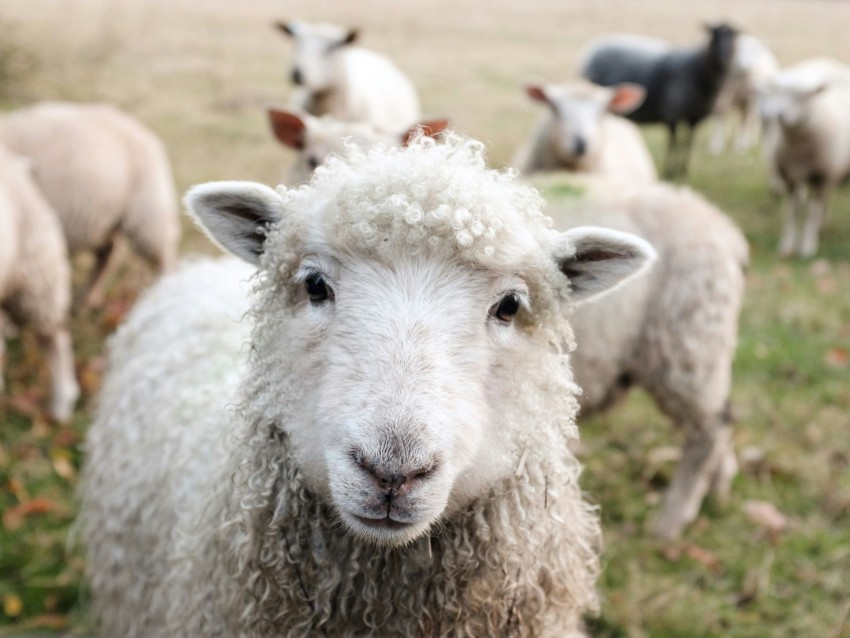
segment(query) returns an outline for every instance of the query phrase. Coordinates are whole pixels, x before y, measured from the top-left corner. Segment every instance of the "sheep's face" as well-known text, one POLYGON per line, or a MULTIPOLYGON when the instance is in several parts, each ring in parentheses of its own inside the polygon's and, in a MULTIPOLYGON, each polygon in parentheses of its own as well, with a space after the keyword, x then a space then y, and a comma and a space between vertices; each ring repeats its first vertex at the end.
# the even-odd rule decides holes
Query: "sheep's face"
POLYGON ((759 109, 763 119, 777 121, 784 127, 788 129, 795 128, 807 120, 812 99, 823 92, 827 87, 827 83, 818 79, 798 84, 775 81, 764 87, 758 94, 759 109))
POLYGON ((515 473, 520 457, 533 443, 560 446, 566 455, 576 406, 565 351, 573 338, 564 314, 574 301, 587 298, 634 274, 650 257, 653 249, 635 237, 601 229, 577 229, 561 234, 548 230, 536 196, 503 174, 487 170, 471 151, 461 153, 419 143, 412 150, 352 152, 351 164, 332 158, 308 186, 279 194, 258 185, 231 182, 196 187, 186 201, 212 237, 238 255, 261 266, 265 280, 255 312, 253 378, 258 379, 257 395, 267 401, 259 411, 287 433, 306 485, 333 506, 348 531, 369 542, 393 546, 408 543, 515 473), (274 224, 267 239, 262 229, 274 224))
POLYGON ((310 380, 301 408, 304 419, 292 424, 291 434, 310 484, 328 494, 342 520, 356 533, 380 543, 405 543, 429 529, 444 513, 476 496, 508 471, 511 463, 493 406, 492 377, 520 356, 525 334, 520 326, 529 303, 529 289, 522 277, 477 269, 467 264, 401 256, 393 263, 309 248, 294 278, 301 285, 290 329, 303 338, 304 353, 315 363, 302 373, 310 380))
POLYGON ((312 93, 322 93, 333 88, 337 54, 356 40, 357 32, 328 24, 311 24, 300 22, 278 23, 277 28, 293 38, 295 47, 290 75, 292 82, 298 86, 302 86, 312 93))
POLYGON ((624 84, 609 89, 582 82, 566 85, 527 86, 525 91, 534 100, 544 102, 550 109, 552 118, 551 141, 559 160, 567 166, 572 167, 598 155, 604 142, 602 120, 609 113, 626 114, 637 108, 644 101, 645 91, 637 85, 624 84))

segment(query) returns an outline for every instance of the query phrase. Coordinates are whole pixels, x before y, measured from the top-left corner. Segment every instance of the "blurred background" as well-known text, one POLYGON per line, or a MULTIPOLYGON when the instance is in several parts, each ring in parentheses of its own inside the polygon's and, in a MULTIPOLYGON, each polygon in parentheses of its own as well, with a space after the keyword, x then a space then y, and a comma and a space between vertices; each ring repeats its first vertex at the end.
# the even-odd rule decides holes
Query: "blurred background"
MULTIPOLYGON (((113 103, 133 115, 164 140, 179 193, 207 179, 248 179, 275 185, 283 180, 296 155, 272 138, 265 107, 288 102, 292 43, 272 25, 277 20, 326 21, 359 29, 359 44, 390 57, 416 84, 426 116, 448 117, 453 128, 486 142, 491 165, 504 166, 532 130, 540 111, 521 90, 526 82, 561 82, 576 78, 581 49, 597 35, 626 32, 662 38, 677 46, 703 42, 702 23, 723 19, 764 40, 783 66, 822 54, 850 64, 850 4, 841 1, 483 0, 468 1, 318 0, 2 0, 0 7, 0 114, 42 100, 113 103)), ((731 216, 748 237, 751 257, 733 385, 735 440, 742 466, 729 503, 721 506, 709 500, 683 540, 667 544, 653 538, 644 527, 674 469, 677 444, 665 419, 639 391, 617 409, 582 423, 583 488, 601 507, 606 542, 602 614, 590 624, 597 636, 850 636, 850 198, 845 190, 835 196, 815 260, 777 258, 781 199, 771 193, 760 149, 712 155, 707 150, 708 128, 704 123, 697 135, 687 182, 731 216)), ((80 449, 102 375, 106 340, 153 275, 119 243, 124 256, 109 274, 104 305, 79 311, 72 317, 76 370, 83 394, 71 423, 57 426, 43 414, 48 374, 36 342, 24 331, 9 338, 0 420, 0 635, 90 635, 80 550, 69 536, 75 512, 80 449)), ((216 252, 183 216, 182 252, 216 252)), ((666 133, 658 125, 641 128, 658 165, 663 158, 666 133)), ((91 264, 85 256, 76 260, 75 279, 91 264)))

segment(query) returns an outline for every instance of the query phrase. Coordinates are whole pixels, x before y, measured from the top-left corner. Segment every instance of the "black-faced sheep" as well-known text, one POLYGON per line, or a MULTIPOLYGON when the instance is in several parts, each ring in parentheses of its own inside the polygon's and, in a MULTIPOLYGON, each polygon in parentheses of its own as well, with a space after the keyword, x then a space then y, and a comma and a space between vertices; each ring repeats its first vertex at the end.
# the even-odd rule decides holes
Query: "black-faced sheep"
MULTIPOLYGON (((580 398, 582 414, 609 407, 632 386, 643 387, 683 435, 682 455, 653 530, 663 538, 676 538, 696 516, 709 489, 724 498, 737 468, 731 437, 729 399, 748 251, 746 240, 731 220, 691 190, 663 184, 636 185, 600 180, 583 180, 584 195, 554 199, 547 211, 561 230, 588 223, 634 233, 648 240, 660 255, 648 275, 596 302, 579 308, 573 318, 577 347, 571 358, 576 380, 584 392, 580 398)), ((568 178, 562 177, 539 183, 545 192, 568 178)))
POLYGON ((295 48, 291 77, 296 89, 291 102, 295 108, 316 116, 329 115, 339 120, 368 123, 387 131, 402 131, 421 119, 421 109, 418 94, 410 79, 388 58, 372 51, 352 45, 357 39, 357 31, 326 23, 278 22, 276 27, 294 40, 295 48))
POLYGON ((75 376, 73 354, 68 323, 70 304, 70 270, 62 231, 56 216, 31 179, 29 162, 10 153, 0 146, 0 391, 3 390, 3 368, 5 349, 5 335, 4 316, 8 316, 14 324, 32 330, 37 334, 48 359, 51 377, 49 412, 54 419, 63 422, 70 420, 79 391, 75 376))
POLYGON ((513 163, 522 173, 527 174, 540 171, 565 170, 644 182, 656 181, 657 177, 653 160, 638 128, 632 123, 616 115, 628 113, 638 107, 644 99, 645 91, 640 85, 627 84, 614 87, 602 87, 583 82, 577 82, 565 85, 530 85, 525 88, 530 98, 548 105, 548 112, 541 120, 528 142, 520 149, 513 163))
POLYGON ((712 112, 717 95, 724 82, 732 59, 737 31, 727 24, 706 27, 710 36, 707 42, 695 48, 683 49, 665 49, 653 40, 646 42, 633 36, 611 36, 599 39, 592 44, 585 56, 581 68, 582 75, 591 82, 605 86, 610 86, 627 82, 639 84, 646 89, 647 95, 642 105, 625 116, 637 123, 664 123, 670 132, 664 175, 669 177, 686 174, 695 126, 712 112), (686 127, 684 139, 677 137, 680 123, 686 127))
POLYGON ((258 267, 251 302, 240 285, 250 270, 227 261, 205 262, 170 275, 145 295, 116 336, 98 413, 88 437, 82 513, 94 603, 105 636, 572 636, 581 633, 581 615, 597 606, 599 520, 577 485, 580 468, 569 447, 575 437, 576 389, 569 366, 571 308, 643 270, 654 253, 647 243, 630 234, 593 228, 553 232, 535 190, 517 183, 511 173, 486 169, 480 143, 450 136, 443 145, 423 137, 407 148, 350 150, 317 169, 310 186, 276 191, 254 183, 226 182, 195 187, 186 204, 216 242, 258 267))
POLYGON ((130 244, 158 273, 170 268, 175 260, 180 231, 176 199, 168 157, 159 139, 129 115, 109 105, 86 105, 46 102, 0 116, 0 142, 16 153, 29 158, 37 185, 60 219, 70 255, 85 251, 94 251, 95 264, 86 283, 77 295, 77 301, 98 304, 101 300, 101 284, 117 235, 123 235, 130 244))

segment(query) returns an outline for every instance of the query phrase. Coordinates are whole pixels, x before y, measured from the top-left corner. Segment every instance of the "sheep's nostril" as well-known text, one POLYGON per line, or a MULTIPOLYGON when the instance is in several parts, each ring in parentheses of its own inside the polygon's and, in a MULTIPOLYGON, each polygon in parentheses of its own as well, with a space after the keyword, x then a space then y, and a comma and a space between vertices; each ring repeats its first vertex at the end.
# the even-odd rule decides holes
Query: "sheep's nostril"
POLYGON ((367 459, 362 453, 352 452, 350 456, 355 463, 368 474, 374 486, 385 492, 394 491, 398 493, 405 491, 415 483, 429 478, 437 471, 437 462, 430 463, 426 466, 422 466, 401 472, 389 471, 384 467, 367 459))
POLYGON ((299 85, 303 84, 303 76, 301 72, 298 68, 292 69, 291 77, 292 81, 295 85, 299 85))
POLYGON ((575 142, 575 154, 580 157, 586 153, 587 147, 585 139, 581 137, 576 137, 575 142))

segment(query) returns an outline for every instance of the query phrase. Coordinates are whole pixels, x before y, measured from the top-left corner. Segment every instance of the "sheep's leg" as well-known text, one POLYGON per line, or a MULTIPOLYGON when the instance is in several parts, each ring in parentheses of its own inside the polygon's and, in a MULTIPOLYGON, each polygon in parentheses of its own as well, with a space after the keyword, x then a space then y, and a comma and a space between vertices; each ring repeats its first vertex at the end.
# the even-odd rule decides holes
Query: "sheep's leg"
POLYGON ((82 306, 94 307, 98 307, 103 304, 104 298, 103 285, 110 261, 114 252, 115 244, 115 236, 113 235, 107 242, 95 251, 95 261, 86 283, 82 288, 75 299, 74 306, 76 310, 82 306))
POLYGON ((826 184, 819 184, 812 188, 808 203, 808 209, 803 229, 799 252, 800 255, 807 258, 815 255, 817 251, 820 228, 825 217, 828 200, 828 194, 829 190, 826 184))
POLYGON ((778 249, 780 255, 784 257, 790 256, 795 252, 796 244, 796 238, 797 218, 799 214, 805 206, 805 188, 801 185, 786 184, 788 193, 784 210, 784 221, 783 230, 778 249))
POLYGON ((4 376, 6 348, 6 319, 1 309, 0 311, 0 393, 4 392, 5 388, 4 376))
POLYGON ((58 422, 63 423, 69 422, 73 414, 73 410, 80 393, 75 374, 73 353, 70 333, 66 326, 48 335, 42 335, 41 340, 46 346, 51 377, 51 392, 49 408, 50 416, 58 422))
POLYGON ((668 124, 668 129, 669 133, 668 138, 668 142, 664 170, 664 178, 669 179, 675 176, 676 153, 678 148, 677 141, 677 122, 673 122, 668 124))
POLYGON ((728 462, 728 453, 731 447, 731 429, 725 426, 720 426, 713 428, 696 428, 687 432, 681 459, 678 465, 672 482, 666 494, 662 511, 654 526, 654 533, 661 538, 670 539, 678 538, 686 526, 695 520, 704 499, 710 488, 714 484, 723 489, 728 489, 728 485, 720 485, 725 480, 731 481, 731 475, 727 476, 728 470, 720 471, 721 464, 728 462))
POLYGON ((731 127, 730 117, 730 113, 725 112, 723 113, 716 113, 713 119, 712 128, 709 144, 709 150, 714 155, 721 155, 725 149, 730 127, 731 127))
POLYGON ((740 153, 747 151, 754 145, 759 133, 760 125, 760 116, 755 105, 748 100, 742 111, 742 119, 736 140, 735 150, 740 153))
POLYGON ((680 176, 684 176, 688 174, 689 163, 696 125, 693 123, 686 123, 686 131, 682 145, 681 144, 678 174, 680 176))
POLYGON ((733 444, 731 427, 725 425, 717 433, 718 438, 724 439, 725 452, 720 455, 720 459, 712 479, 710 489, 712 494, 720 503, 724 503, 728 502, 731 491, 731 487, 732 481, 738 472, 738 464, 733 444))

